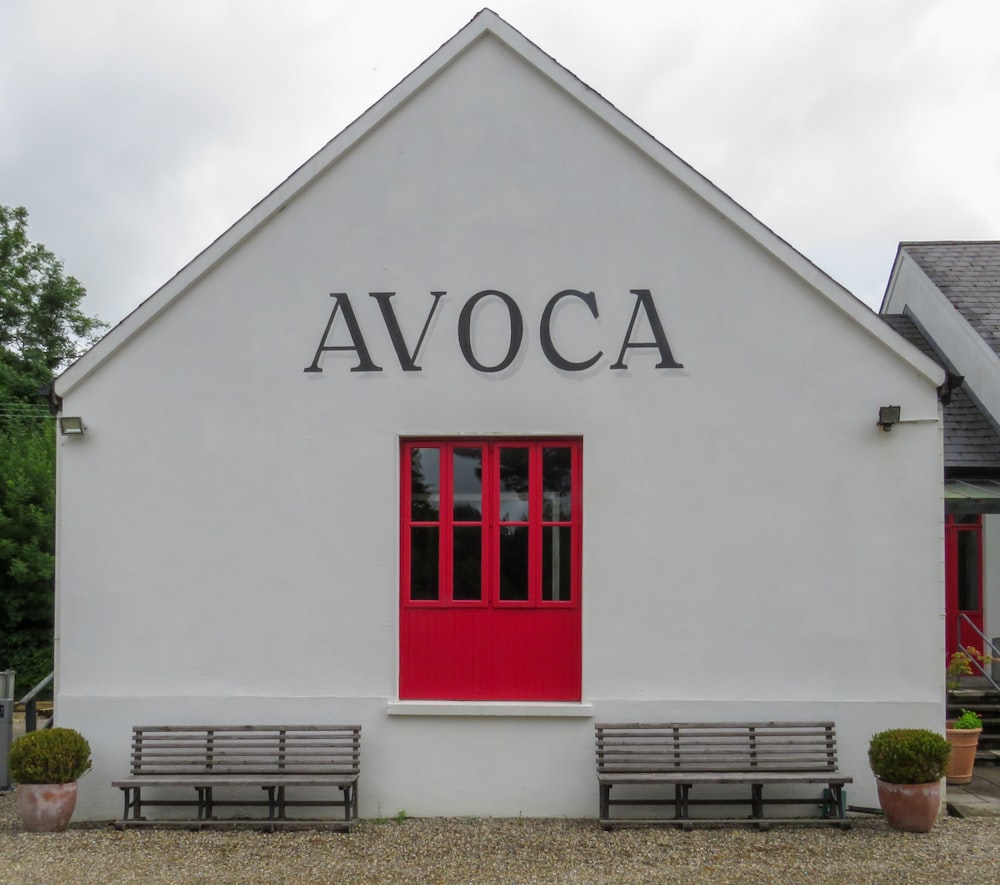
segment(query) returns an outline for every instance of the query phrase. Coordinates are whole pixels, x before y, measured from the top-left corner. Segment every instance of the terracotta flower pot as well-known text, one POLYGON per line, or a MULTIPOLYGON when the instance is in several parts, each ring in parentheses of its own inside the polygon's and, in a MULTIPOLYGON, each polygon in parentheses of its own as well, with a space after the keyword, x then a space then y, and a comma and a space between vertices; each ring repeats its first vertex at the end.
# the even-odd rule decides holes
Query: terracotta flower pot
POLYGON ((894 829, 906 832, 930 832, 939 813, 941 799, 941 788, 940 781, 922 784, 894 784, 876 778, 879 801, 887 822, 894 829))
POLYGON ((77 802, 78 786, 76 782, 62 784, 16 784, 16 803, 26 832, 63 832, 68 826, 77 802))
POLYGON ((976 752, 979 739, 982 729, 956 729, 950 727, 946 729, 946 736, 952 748, 947 767, 947 783, 957 785, 970 783, 972 779, 976 752))

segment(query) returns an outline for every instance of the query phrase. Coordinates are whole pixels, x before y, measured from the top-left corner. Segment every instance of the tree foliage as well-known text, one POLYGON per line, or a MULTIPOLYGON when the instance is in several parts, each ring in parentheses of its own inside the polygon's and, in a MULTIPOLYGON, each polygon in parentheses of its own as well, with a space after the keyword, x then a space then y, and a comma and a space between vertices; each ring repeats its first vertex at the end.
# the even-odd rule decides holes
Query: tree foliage
POLYGON ((17 670, 17 684, 26 691, 52 669, 53 581, 54 576, 55 424, 39 391, 51 384, 55 374, 87 348, 105 326, 82 312, 85 289, 74 277, 64 275, 62 263, 45 247, 28 240, 26 209, 0 206, 0 667, 17 670))
POLYGON ((104 327, 99 321, 84 314, 80 306, 87 292, 74 277, 64 275, 62 263, 44 245, 31 243, 27 234, 28 213, 23 207, 11 208, 0 205, 0 393, 1 401, 31 401, 40 387, 47 385, 58 370, 68 364, 87 348, 104 327))

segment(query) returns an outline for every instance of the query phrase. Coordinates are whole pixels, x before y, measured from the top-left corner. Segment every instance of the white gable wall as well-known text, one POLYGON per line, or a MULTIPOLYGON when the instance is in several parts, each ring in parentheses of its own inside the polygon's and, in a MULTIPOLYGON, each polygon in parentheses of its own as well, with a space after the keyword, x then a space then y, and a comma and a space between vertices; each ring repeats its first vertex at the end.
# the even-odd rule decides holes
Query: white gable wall
MULTIPOLYGON (((591 725, 599 719, 836 719, 844 769, 858 780, 852 801, 875 804, 864 754, 872 731, 896 725, 942 726, 941 428, 933 422, 877 431, 878 406, 901 402, 908 416, 937 417, 935 386, 798 276, 498 41, 481 39, 137 335, 66 393, 62 412, 85 417, 87 437, 59 442, 58 703, 60 722, 83 729, 95 749, 95 771, 82 782, 81 813, 110 818, 120 809, 109 780, 126 772, 129 727, 143 722, 363 722, 362 814, 596 814, 591 725), (559 708, 457 705, 448 716, 416 716, 397 699, 399 439, 424 435, 569 435, 583 438, 583 704, 559 708), (462 358, 456 334, 458 312, 469 297, 487 288, 513 296, 525 319, 525 343, 512 368, 497 374, 476 373, 462 358), (355 354, 325 353, 321 373, 307 374, 333 304, 329 292, 348 292, 379 373, 351 373, 355 354), (651 290, 680 369, 657 370, 655 352, 630 351, 628 372, 612 372, 635 301, 630 288, 651 290), (549 298, 568 287, 597 293, 598 320, 576 303, 556 313, 556 345, 574 360, 605 352, 594 369, 572 374, 553 369, 538 346, 538 321, 549 298), (401 372, 371 292, 390 291, 411 347, 436 291, 447 291, 412 374, 401 372)), ((497 361, 507 346, 503 317, 490 307, 476 321, 475 344, 485 361, 497 361)))

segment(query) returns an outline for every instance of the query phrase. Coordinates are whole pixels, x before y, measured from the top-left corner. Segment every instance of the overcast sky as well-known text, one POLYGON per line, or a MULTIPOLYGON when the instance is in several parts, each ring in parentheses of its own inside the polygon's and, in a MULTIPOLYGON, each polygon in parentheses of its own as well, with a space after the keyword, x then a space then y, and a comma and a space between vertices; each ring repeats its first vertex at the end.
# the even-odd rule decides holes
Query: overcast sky
MULTIPOLYGON (((996 0, 697 0, 495 0, 490 7, 871 307, 878 306, 899 240, 1000 239, 1000 2, 996 0)), ((484 0, 0 0, 0 203, 29 209, 29 235, 55 252, 88 290, 85 310, 115 324, 470 20, 484 0)))

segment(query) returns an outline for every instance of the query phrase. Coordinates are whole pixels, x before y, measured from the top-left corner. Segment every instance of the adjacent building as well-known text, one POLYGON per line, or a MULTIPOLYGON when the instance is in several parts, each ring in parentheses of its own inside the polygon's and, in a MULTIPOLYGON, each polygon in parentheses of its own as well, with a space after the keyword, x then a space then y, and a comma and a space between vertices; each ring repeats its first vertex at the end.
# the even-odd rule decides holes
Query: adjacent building
POLYGON ((900 243, 881 310, 884 319, 948 370, 947 402, 944 408, 946 649, 949 655, 958 648, 969 646, 990 653, 985 641, 1000 635, 1000 384, 1000 241, 972 242, 910 242, 900 243))

